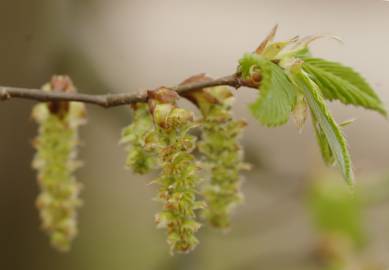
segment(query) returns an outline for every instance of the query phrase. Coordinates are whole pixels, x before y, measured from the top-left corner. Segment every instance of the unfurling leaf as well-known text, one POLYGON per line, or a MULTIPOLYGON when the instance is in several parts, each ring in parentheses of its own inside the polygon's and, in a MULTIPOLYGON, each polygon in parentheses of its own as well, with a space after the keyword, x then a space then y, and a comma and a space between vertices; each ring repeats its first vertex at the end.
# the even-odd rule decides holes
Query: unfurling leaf
POLYGON ((317 58, 304 58, 303 68, 310 77, 319 87, 324 97, 330 100, 338 100, 345 104, 350 104, 374 110, 386 116, 386 111, 380 99, 371 87, 362 76, 349 67, 344 66, 341 64, 317 58))
POLYGON ((310 79, 309 75, 302 70, 294 70, 291 74, 291 78, 299 89, 304 93, 314 119, 315 129, 324 160, 328 163, 331 163, 333 157, 342 173, 347 183, 353 184, 353 177, 351 161, 346 141, 340 129, 333 118, 328 109, 324 99, 317 85, 310 79))
POLYGON ((243 58, 240 61, 240 71, 244 79, 250 80, 253 74, 259 71, 261 74, 262 79, 260 85, 260 96, 255 102, 250 105, 250 109, 253 115, 265 126, 272 127, 281 125, 287 122, 290 114, 296 102, 296 94, 293 86, 283 70, 279 66, 259 55, 251 54, 245 54, 243 58))
MULTIPOLYGON (((276 59, 283 50, 298 40, 298 36, 296 36, 286 41, 275 42, 270 44, 266 48, 261 54, 261 55, 267 59, 272 60, 276 59)), ((301 50, 299 50, 299 53, 301 53, 301 50)))
MULTIPOLYGON (((80 185, 76 180, 74 176, 74 171, 79 167, 80 162, 76 160, 77 154, 77 147, 79 143, 78 132, 78 127, 85 122, 85 109, 83 104, 76 102, 52 102, 48 103, 41 103, 35 106, 33 110, 33 117, 39 126, 38 136, 33 144, 37 151, 32 164, 38 173, 38 181, 41 192, 37 199, 37 207, 39 208, 42 226, 50 236, 52 245, 60 251, 66 251, 70 249, 71 242, 75 237, 77 233, 77 209, 81 203, 79 197, 80 185)), ((56 91, 71 92, 75 90, 70 78, 63 76, 54 76, 49 84, 44 86, 44 91, 56 91)))

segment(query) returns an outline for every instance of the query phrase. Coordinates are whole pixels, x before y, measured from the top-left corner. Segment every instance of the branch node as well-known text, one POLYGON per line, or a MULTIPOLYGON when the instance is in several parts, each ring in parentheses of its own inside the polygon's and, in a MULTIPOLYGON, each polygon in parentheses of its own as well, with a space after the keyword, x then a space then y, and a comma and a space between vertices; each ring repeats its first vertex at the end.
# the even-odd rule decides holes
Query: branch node
POLYGON ((142 90, 137 93, 139 94, 136 94, 136 98, 140 100, 143 99, 147 99, 148 95, 148 91, 150 90, 142 90))
POLYGON ((0 91, 0 100, 3 101, 7 100, 11 98, 11 96, 6 89, 2 88, 0 91))

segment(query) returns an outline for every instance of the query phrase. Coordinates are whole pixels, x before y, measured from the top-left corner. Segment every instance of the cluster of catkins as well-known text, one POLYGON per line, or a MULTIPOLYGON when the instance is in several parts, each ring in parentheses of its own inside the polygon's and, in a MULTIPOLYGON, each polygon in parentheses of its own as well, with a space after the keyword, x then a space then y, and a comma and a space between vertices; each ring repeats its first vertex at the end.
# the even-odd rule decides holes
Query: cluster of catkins
MULTIPOLYGON (((167 240, 172 252, 189 252, 199 243, 195 235, 201 226, 199 216, 207 220, 211 225, 226 230, 230 225, 230 216, 232 209, 242 200, 239 171, 244 167, 239 139, 246 122, 233 119, 231 104, 233 100, 231 90, 227 87, 214 87, 191 92, 184 96, 197 106, 202 116, 198 117, 191 111, 178 107, 177 102, 179 97, 177 93, 166 88, 149 91, 147 101, 132 104, 133 114, 132 123, 123 130, 121 143, 126 145, 128 155, 126 163, 135 173, 145 174, 154 170, 160 170, 160 176, 152 182, 158 184, 159 189, 156 199, 162 203, 162 210, 154 217, 157 227, 167 229, 167 240), (197 128, 202 132, 199 139, 190 133, 197 128)), ((33 108, 33 117, 39 126, 38 135, 33 144, 37 151, 32 165, 38 171, 38 182, 41 191, 37 200, 37 206, 40 212, 42 227, 49 235, 53 246, 62 251, 67 251, 77 233, 77 210, 81 204, 79 196, 81 186, 74 177, 74 172, 81 165, 77 159, 78 133, 79 126, 85 123, 85 109, 82 103, 74 102, 53 101, 46 103, 40 103, 33 108)), ((43 87, 43 91, 72 92, 76 89, 68 76, 54 76, 50 82, 43 87)), ((200 76, 193 80, 208 80, 200 76)))
MULTIPOLYGON (((47 103, 40 103, 35 106, 33 110, 32 116, 39 126, 38 135, 33 144, 37 151, 32 164, 38 173, 38 182, 41 191, 37 199, 36 204, 39 210, 43 229, 49 234, 52 245, 60 251, 68 251, 72 241, 77 233, 77 209, 81 203, 79 197, 80 189, 80 185, 76 180, 73 174, 76 169, 80 166, 80 162, 76 160, 77 153, 76 148, 79 143, 78 134, 78 127, 85 123, 85 109, 83 103, 73 102, 58 102, 55 101, 47 103)), ((43 87, 43 91, 68 92, 72 92, 76 89, 68 76, 54 76, 51 81, 43 87)))
MULTIPOLYGON (((239 171, 243 168, 242 161, 242 153, 239 143, 239 138, 245 123, 234 119, 231 111, 232 95, 229 87, 215 87, 191 92, 186 97, 199 108, 201 115, 197 120, 191 111, 178 107, 176 102, 178 98, 177 92, 164 88, 148 92, 148 102, 135 104, 132 108, 134 113, 132 123, 122 132, 122 143, 126 144, 128 152, 127 164, 134 172, 143 174, 156 169, 160 169, 160 176, 153 182, 159 184, 159 191, 156 199, 163 204, 161 212, 156 215, 155 220, 158 228, 167 228, 167 240, 172 252, 187 252, 193 249, 198 243, 195 233, 201 226, 197 216, 202 216, 213 226, 224 229, 228 228, 230 224, 230 213, 234 206, 242 200, 239 171), (196 128, 200 129, 201 135, 199 141, 190 132, 196 128), (199 158, 193 154, 197 148, 199 158)), ((202 77, 195 80, 207 80, 202 77)))

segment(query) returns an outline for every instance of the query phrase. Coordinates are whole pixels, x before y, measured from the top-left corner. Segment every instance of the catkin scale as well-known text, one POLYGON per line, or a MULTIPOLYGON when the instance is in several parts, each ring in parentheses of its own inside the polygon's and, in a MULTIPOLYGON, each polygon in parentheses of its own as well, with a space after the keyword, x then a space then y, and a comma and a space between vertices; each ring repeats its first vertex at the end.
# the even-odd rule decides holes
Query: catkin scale
MULTIPOLYGON (((38 183, 41 191, 36 201, 36 205, 40 212, 42 227, 49 235, 51 243, 54 247, 61 251, 69 251, 71 243, 77 234, 77 210, 81 204, 79 197, 81 186, 76 180, 74 176, 74 171, 80 166, 80 162, 76 160, 77 154, 77 147, 79 143, 78 134, 78 127, 85 122, 85 109, 83 104, 75 102, 52 102, 50 103, 41 103, 36 105, 33 110, 32 116, 39 126, 38 135, 34 142, 34 146, 37 151, 33 160, 32 166, 37 172, 38 183)), ((71 80, 65 76, 54 76, 51 81, 43 87, 43 91, 75 91, 71 80)))

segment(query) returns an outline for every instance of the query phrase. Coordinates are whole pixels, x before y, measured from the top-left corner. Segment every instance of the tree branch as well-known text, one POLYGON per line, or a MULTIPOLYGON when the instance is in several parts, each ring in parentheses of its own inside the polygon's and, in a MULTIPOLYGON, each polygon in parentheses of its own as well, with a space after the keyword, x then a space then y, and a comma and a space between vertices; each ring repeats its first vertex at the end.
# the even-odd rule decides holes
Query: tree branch
MULTIPOLYGON (((142 102, 147 100, 147 91, 145 91, 133 94, 127 93, 108 94, 100 95, 93 95, 78 93, 45 92, 39 89, 32 89, 13 87, 0 86, 0 100, 8 100, 14 98, 28 99, 46 102, 51 101, 75 101, 97 105, 107 108, 112 107, 131 104, 138 102, 142 102)), ((254 82, 242 80, 238 74, 231 75, 220 78, 203 82, 198 82, 186 84, 183 84, 168 88, 173 90, 180 94, 187 92, 215 86, 227 85, 236 88, 236 89, 243 86, 254 88, 258 86, 252 83, 254 82)))

